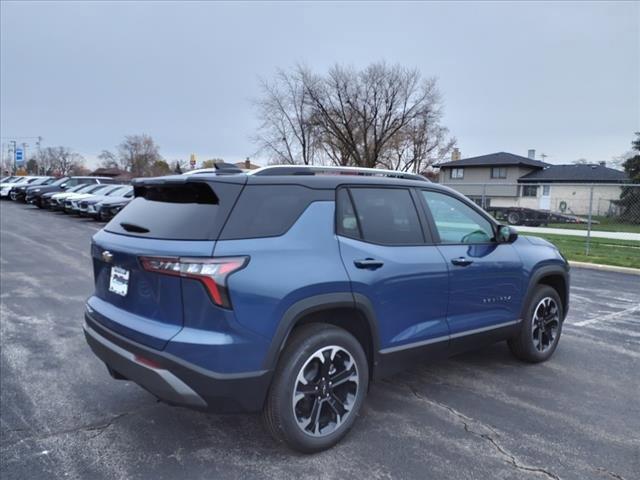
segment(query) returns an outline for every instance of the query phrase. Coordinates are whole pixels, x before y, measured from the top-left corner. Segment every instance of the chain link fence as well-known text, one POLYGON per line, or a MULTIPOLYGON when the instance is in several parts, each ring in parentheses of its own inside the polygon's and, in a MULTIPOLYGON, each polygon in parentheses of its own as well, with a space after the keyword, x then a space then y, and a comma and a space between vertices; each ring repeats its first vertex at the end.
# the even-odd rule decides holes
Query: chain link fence
POLYGON ((513 225, 523 234, 541 236, 557 245, 569 259, 640 268, 640 184, 623 184, 517 183, 465 183, 458 181, 443 184, 464 194, 492 215, 502 223, 513 225))

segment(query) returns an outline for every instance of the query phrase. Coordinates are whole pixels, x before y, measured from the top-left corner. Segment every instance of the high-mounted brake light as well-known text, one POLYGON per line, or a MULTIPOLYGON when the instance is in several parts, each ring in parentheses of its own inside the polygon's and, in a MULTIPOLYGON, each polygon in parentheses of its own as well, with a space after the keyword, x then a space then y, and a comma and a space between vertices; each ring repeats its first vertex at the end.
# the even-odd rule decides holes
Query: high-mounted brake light
POLYGON ((157 257, 139 257, 142 266, 145 270, 158 273, 196 279, 203 283, 214 303, 225 308, 232 308, 227 287, 227 279, 229 275, 243 268, 248 262, 248 257, 195 258, 157 257))

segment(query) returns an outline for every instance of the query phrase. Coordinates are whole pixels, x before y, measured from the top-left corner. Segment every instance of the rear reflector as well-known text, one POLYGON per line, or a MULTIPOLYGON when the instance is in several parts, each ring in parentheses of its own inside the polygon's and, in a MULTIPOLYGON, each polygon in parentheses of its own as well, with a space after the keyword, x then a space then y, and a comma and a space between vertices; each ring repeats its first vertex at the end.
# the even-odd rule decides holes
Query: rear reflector
POLYGON ((136 362, 151 368, 157 369, 161 369, 161 365, 153 360, 137 355, 135 355, 134 359, 136 362))
POLYGON ((196 279, 203 283, 214 303, 225 308, 232 308, 227 288, 227 279, 229 275, 243 268, 248 262, 248 257, 195 258, 157 257, 139 257, 143 268, 147 271, 196 279))

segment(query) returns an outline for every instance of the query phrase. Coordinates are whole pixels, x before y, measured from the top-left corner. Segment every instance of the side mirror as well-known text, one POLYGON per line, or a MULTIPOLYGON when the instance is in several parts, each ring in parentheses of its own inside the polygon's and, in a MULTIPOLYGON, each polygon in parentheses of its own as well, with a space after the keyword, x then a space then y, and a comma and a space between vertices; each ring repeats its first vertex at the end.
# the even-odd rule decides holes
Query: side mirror
POLYGON ((65 189, 67 184, 65 183, 64 183, 60 185, 60 187, 63 191, 65 189))
POLYGON ((516 241, 518 237, 517 230, 509 226, 501 225, 498 227, 497 240, 498 243, 512 243, 516 241))

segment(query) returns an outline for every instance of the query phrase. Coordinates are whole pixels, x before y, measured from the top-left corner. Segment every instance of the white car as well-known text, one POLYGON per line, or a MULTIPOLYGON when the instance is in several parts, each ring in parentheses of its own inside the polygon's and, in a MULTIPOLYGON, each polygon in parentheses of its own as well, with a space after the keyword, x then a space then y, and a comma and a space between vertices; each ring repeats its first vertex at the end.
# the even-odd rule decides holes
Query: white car
POLYGON ((5 198, 9 196, 11 189, 15 186, 19 186, 27 184, 32 182, 39 178, 43 178, 39 176, 23 176, 21 177, 17 177, 11 181, 0 184, 0 197, 5 198))
POLYGON ((71 195, 65 197, 61 200, 58 200, 58 205, 62 208, 63 212, 68 213, 78 209, 78 205, 77 202, 83 199, 88 198, 100 193, 105 190, 113 186, 112 184, 93 184, 88 186, 88 188, 84 188, 72 193, 71 195))
POLYGON ((62 206, 66 198, 72 196, 80 194, 100 184, 90 183, 92 184, 79 184, 75 186, 56 194, 52 195, 50 202, 52 208, 54 209, 62 206))

